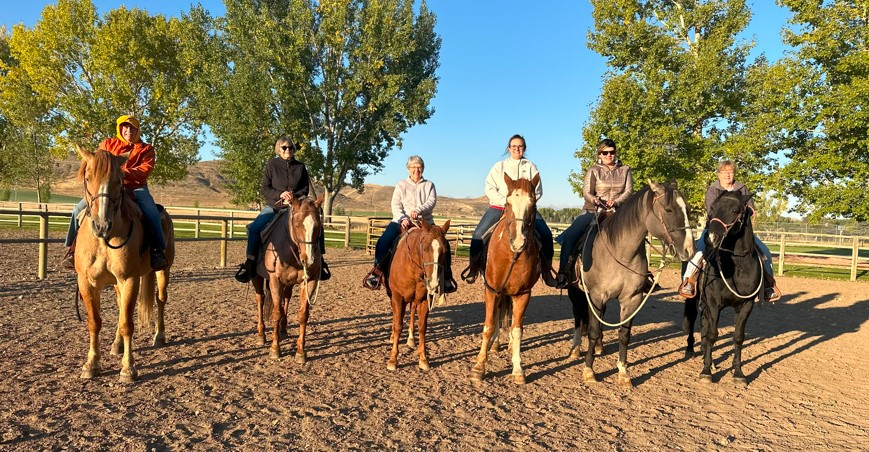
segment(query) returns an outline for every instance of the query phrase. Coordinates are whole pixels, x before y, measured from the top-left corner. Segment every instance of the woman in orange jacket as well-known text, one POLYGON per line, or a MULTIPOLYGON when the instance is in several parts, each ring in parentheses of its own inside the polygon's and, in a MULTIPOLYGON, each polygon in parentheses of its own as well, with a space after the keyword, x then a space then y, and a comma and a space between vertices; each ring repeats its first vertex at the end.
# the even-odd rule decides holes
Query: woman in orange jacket
MULTIPOLYGON (((118 118, 116 122, 117 136, 106 139, 100 143, 98 149, 107 151, 115 155, 119 155, 130 152, 128 159, 123 165, 124 179, 123 183, 124 187, 132 190, 137 204, 143 213, 145 230, 150 242, 151 251, 150 255, 151 267, 155 270, 163 270, 168 265, 165 254, 166 245, 163 236, 157 207, 148 189, 147 180, 149 176, 154 169, 156 160, 154 148, 149 144, 142 141, 140 135, 140 122, 136 117, 124 115, 118 118)), ((65 243, 69 248, 63 262, 65 268, 74 269, 74 245, 79 225, 77 220, 79 213, 87 207, 87 201, 83 199, 73 209, 71 220, 65 243)))

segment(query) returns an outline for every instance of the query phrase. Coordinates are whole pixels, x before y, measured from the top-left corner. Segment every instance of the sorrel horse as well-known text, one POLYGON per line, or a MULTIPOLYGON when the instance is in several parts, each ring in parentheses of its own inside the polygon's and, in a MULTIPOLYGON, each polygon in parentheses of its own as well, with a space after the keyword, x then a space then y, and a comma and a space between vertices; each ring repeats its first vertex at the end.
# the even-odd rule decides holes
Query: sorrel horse
POLYGON ((505 173, 504 177, 508 190, 504 211, 501 217, 494 227, 488 247, 485 274, 485 308, 486 314, 482 337, 481 349, 469 377, 474 382, 481 382, 484 376, 488 353, 497 341, 500 328, 507 329, 510 323, 508 348, 513 366, 511 377, 514 383, 525 384, 525 374, 521 366, 520 347, 522 336, 524 314, 531 296, 531 290, 541 274, 541 264, 539 256, 540 245, 534 234, 534 223, 536 215, 536 201, 535 188, 539 181, 539 173, 532 180, 522 179, 514 180, 505 173), (512 325, 509 317, 512 311, 512 325))
POLYGON ((134 365, 132 341, 134 331, 133 316, 138 296, 140 325, 151 325, 154 320, 153 309, 156 301, 157 311, 153 346, 165 345, 164 314, 171 265, 174 260, 174 235, 172 222, 165 210, 161 212, 161 223, 167 247, 166 255, 169 266, 164 270, 155 272, 151 268, 140 211, 131 195, 124 191, 122 166, 130 154, 116 156, 102 149, 93 153, 79 146, 75 146, 83 159, 77 176, 84 186, 84 197, 87 202, 86 218, 76 236, 75 263, 79 291, 88 313, 89 348, 87 360, 82 369, 81 378, 92 378, 101 372, 99 338, 102 322, 100 315, 100 293, 107 284, 115 284, 119 314, 116 335, 110 351, 115 355, 124 354, 121 361, 120 382, 133 382, 139 377, 134 365))
POLYGON ((294 198, 284 221, 279 221, 263 243, 263 259, 258 265, 258 273, 250 280, 254 287, 257 310, 257 332, 259 344, 265 345, 265 327, 264 318, 268 311, 264 304, 266 300, 266 279, 259 275, 266 274, 270 298, 272 303, 271 312, 274 325, 270 357, 277 360, 281 355, 279 342, 282 334, 286 335, 287 321, 287 312, 294 287, 298 285, 300 289, 300 306, 298 314, 299 332, 295 361, 300 364, 304 364, 307 358, 305 347, 306 329, 311 305, 316 302, 316 295, 319 289, 322 251, 318 241, 323 226, 320 210, 325 193, 321 193, 315 200, 309 197, 294 198))
POLYGON ((645 248, 645 238, 650 233, 661 240, 667 248, 683 261, 690 259, 694 252, 694 243, 688 220, 686 204, 674 181, 664 186, 650 181, 650 185, 631 195, 617 211, 601 223, 596 236, 586 242, 574 271, 582 277, 573 285, 581 290, 569 291, 575 319, 575 328, 572 351, 580 348, 582 331, 587 330, 589 346, 586 351, 583 378, 585 382, 595 382, 594 363, 595 352, 593 344, 599 344, 601 340, 601 321, 606 303, 612 299, 618 299, 620 307, 620 321, 617 325, 619 329, 618 383, 624 386, 632 386, 627 367, 627 350, 630 339, 633 318, 649 295, 643 289, 648 271, 648 261, 645 248))
POLYGON ((737 192, 724 192, 713 204, 711 219, 707 225, 705 258, 706 264, 699 279, 697 296, 685 301, 685 316, 683 324, 688 337, 686 356, 693 356, 693 334, 698 305, 702 314, 701 329, 701 347, 704 363, 700 376, 705 381, 712 382, 712 349, 718 336, 718 321, 721 311, 729 305, 735 310, 733 341, 733 359, 732 364, 734 381, 745 383, 747 377, 743 374, 741 356, 745 333, 745 326, 753 308, 754 300, 758 295, 762 296, 763 274, 761 258, 755 246, 751 214, 747 204, 752 195, 743 195, 737 192))
MULTIPOLYGON (((392 344, 391 354, 387 364, 387 370, 396 370, 397 366, 398 347, 406 306, 410 304, 410 323, 412 327, 414 311, 418 317, 419 355, 418 368, 429 371, 429 364, 426 352, 426 331, 428 315, 433 299, 444 294, 446 253, 448 248, 445 235, 449 228, 450 220, 445 221, 444 226, 430 225, 423 219, 418 227, 412 228, 400 238, 392 258, 388 280, 393 315, 391 340, 392 344)), ((413 330, 410 327, 408 343, 412 344, 413 330)))

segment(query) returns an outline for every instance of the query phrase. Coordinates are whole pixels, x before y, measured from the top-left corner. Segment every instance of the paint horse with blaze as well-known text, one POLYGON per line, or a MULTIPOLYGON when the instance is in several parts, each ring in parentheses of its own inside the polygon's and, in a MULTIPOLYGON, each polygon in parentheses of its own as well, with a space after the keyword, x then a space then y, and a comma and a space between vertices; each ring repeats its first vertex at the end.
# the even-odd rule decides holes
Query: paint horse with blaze
POLYGON ((83 159, 77 176, 83 184, 86 203, 85 219, 76 236, 75 260, 78 288, 88 314, 89 348, 87 360, 82 369, 81 378, 92 378, 101 372, 99 338, 102 322, 100 315, 100 294, 105 285, 114 284, 117 297, 119 316, 116 335, 110 351, 115 355, 124 354, 121 361, 120 382, 133 382, 139 377, 134 364, 132 340, 134 332, 133 317, 138 297, 139 319, 140 325, 150 325, 156 321, 153 345, 157 347, 165 345, 164 314, 170 269, 174 259, 174 232, 171 218, 164 210, 159 214, 166 244, 167 269, 152 271, 141 211, 135 203, 133 195, 126 192, 123 186, 124 173, 121 168, 130 154, 116 156, 102 149, 93 153, 79 146, 75 147, 83 159), (153 312, 156 300, 156 320, 153 312))
POLYGON ((586 351, 583 378, 585 382, 597 382, 594 370, 595 349, 591 344, 599 344, 602 338, 601 321, 608 300, 617 299, 620 306, 620 322, 611 326, 619 327, 618 383, 629 388, 632 384, 628 371, 627 356, 633 318, 649 295, 643 290, 648 272, 648 260, 645 247, 645 240, 648 234, 655 236, 682 261, 688 260, 694 253, 694 242, 688 221, 686 204, 674 181, 666 185, 650 182, 649 185, 629 197, 616 212, 602 222, 596 235, 587 240, 580 258, 576 263, 575 273, 581 276, 569 292, 575 318, 575 330, 571 356, 578 357, 582 331, 587 329, 589 347, 586 351))
POLYGON ((426 352, 426 334, 428 314, 433 300, 444 296, 444 290, 448 247, 445 235, 451 223, 448 219, 442 226, 430 225, 423 219, 417 227, 413 227, 399 239, 393 255, 387 282, 387 291, 390 296, 393 315, 391 340, 392 346, 390 357, 387 364, 387 370, 396 370, 400 336, 406 307, 410 304, 410 327, 408 331, 408 345, 413 344, 413 324, 414 312, 418 318, 419 354, 418 367, 423 370, 429 370, 429 364, 426 352))
POLYGON ((701 351, 703 355, 703 366, 700 376, 704 381, 711 382, 713 369, 712 350, 718 335, 718 320, 723 309, 729 306, 734 309, 733 356, 732 364, 734 381, 745 383, 746 378, 742 370, 742 352, 746 324, 758 295, 763 296, 763 269, 760 255, 755 246, 751 209, 747 206, 752 195, 743 195, 736 191, 722 193, 712 206, 711 218, 707 224, 707 232, 704 237, 706 247, 704 259, 706 263, 699 279, 697 295, 685 301, 685 315, 683 325, 688 337, 686 356, 693 357, 693 333, 698 307, 698 297, 701 316, 701 351))
POLYGON ((501 217, 493 228, 487 252, 487 263, 485 271, 485 323, 483 328, 481 348, 470 374, 471 382, 480 383, 485 375, 488 353, 498 341, 499 332, 502 328, 509 331, 508 351, 511 355, 512 365, 512 382, 525 385, 525 375, 521 365, 520 348, 522 336, 524 314, 531 297, 531 290, 541 274, 540 249, 539 241, 534 234, 534 223, 537 211, 535 189, 539 181, 539 173, 532 180, 522 179, 514 180, 505 173, 504 177, 508 190, 504 211, 501 217))
POLYGON ((305 347, 306 329, 309 317, 310 307, 315 302, 319 290, 322 252, 319 246, 319 236, 324 228, 320 211, 324 196, 323 192, 315 199, 309 197, 293 198, 285 214, 276 215, 274 227, 263 242, 263 256, 251 281, 254 289, 257 309, 257 334, 259 345, 265 345, 265 317, 270 311, 273 322, 273 333, 270 351, 270 358, 277 359, 281 357, 280 344, 281 336, 287 334, 287 314, 294 287, 298 285, 300 289, 299 299, 300 305, 298 313, 299 331, 295 361, 300 364, 305 364, 307 357, 305 347), (271 297, 271 306, 266 306, 267 294, 271 297))

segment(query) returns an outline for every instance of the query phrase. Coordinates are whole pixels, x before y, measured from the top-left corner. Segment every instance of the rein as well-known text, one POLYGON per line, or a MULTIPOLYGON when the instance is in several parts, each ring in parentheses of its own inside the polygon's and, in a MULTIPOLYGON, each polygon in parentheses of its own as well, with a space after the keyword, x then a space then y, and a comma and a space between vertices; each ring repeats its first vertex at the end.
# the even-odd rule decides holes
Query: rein
MULTIPOLYGON (((91 217, 91 209, 92 205, 97 199, 106 198, 108 203, 114 203, 117 207, 119 209, 125 197, 124 190, 121 190, 121 198, 118 202, 113 201, 107 193, 99 193, 95 196, 90 193, 87 186, 87 178, 83 182, 83 186, 87 201, 85 210, 86 216, 91 217)), ((133 222, 130 221, 129 229, 126 236, 123 240, 122 243, 116 246, 109 243, 109 238, 101 237, 104 241, 107 247, 114 249, 119 249, 124 247, 131 238, 133 230, 133 222)))
MULTIPOLYGON (((419 263, 415 260, 408 241, 405 237, 405 247, 408 258, 422 273, 419 275, 420 281, 426 282, 427 275, 426 268, 438 265, 437 259, 427 262, 422 258, 419 263)), ((433 308, 435 295, 440 295, 444 293, 445 279, 445 268, 441 264, 438 269, 437 275, 432 274, 432 277, 437 277, 439 289, 439 294, 428 293, 428 289, 426 292, 430 310, 433 308)), ((425 253, 424 244, 424 238, 419 240, 418 247, 418 255, 424 257, 425 253)), ((419 226, 419 219, 414 222, 419 226)), ((431 254, 434 258, 434 253, 431 254)), ((420 228, 419 230, 425 232, 420 228)))

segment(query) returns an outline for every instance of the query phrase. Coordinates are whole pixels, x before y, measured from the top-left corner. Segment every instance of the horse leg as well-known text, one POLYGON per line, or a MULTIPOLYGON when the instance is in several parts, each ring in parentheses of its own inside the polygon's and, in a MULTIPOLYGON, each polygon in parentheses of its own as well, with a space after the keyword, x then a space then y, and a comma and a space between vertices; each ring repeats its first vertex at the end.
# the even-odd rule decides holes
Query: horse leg
POLYGON ((734 335, 733 339, 734 345, 734 353, 732 365, 733 369, 733 379, 740 383, 746 383, 746 378, 742 370, 742 361, 741 356, 745 334, 745 327, 749 316, 753 308, 753 301, 748 301, 741 306, 736 308, 736 317, 734 323, 734 335))
POLYGON ((481 346, 476 362, 471 371, 470 376, 471 381, 475 383, 481 383, 484 376, 488 352, 492 344, 493 335, 497 334, 496 315, 497 306, 495 296, 490 290, 485 290, 485 321, 482 333, 481 346))
MULTIPOLYGON (((391 305, 393 314, 392 329, 392 333, 391 337, 392 341, 392 347, 389 359, 387 363, 387 369, 393 371, 397 369, 397 360, 400 337, 400 333, 403 327, 403 320, 404 318, 406 305, 401 295, 396 290, 392 292, 391 305)), ((411 312, 413 311, 413 307, 411 307, 411 312)))
POLYGON ((703 355, 703 368, 700 375, 701 380, 712 383, 712 369, 714 365, 712 358, 712 350, 718 335, 717 324, 718 318, 720 314, 718 305, 711 307, 707 299, 707 305, 703 311, 701 326, 701 351, 703 355))
POLYGON ((422 370, 429 370, 430 368, 426 352, 426 338, 427 320, 429 312, 429 306, 426 299, 416 301, 417 309, 419 340, 419 360, 418 367, 422 370))
POLYGON ((280 344, 280 326, 281 318, 285 316, 283 305, 283 294, 284 288, 277 275, 272 274, 269 282, 273 308, 272 311, 273 336, 269 356, 272 359, 278 359, 281 357, 280 344))
POLYGON ((414 319, 415 315, 419 318, 418 307, 420 302, 413 302, 410 306, 408 313, 409 318, 408 325, 408 330, 407 347, 411 349, 415 348, 414 325, 414 319))
MULTIPOLYGON (((510 322, 512 311, 512 298, 508 296, 502 296, 500 300, 498 314, 499 321, 498 328, 498 333, 496 337, 496 344, 500 343, 502 337, 506 337, 508 341, 507 344, 507 350, 508 354, 512 355, 512 339, 511 322, 510 322)), ((497 352, 498 348, 495 349, 497 352)))
POLYGON ((511 297, 513 306, 512 315, 512 328, 510 332, 510 343, 511 359, 513 367, 511 375, 513 382, 517 384, 525 384, 526 382, 524 371, 521 365, 521 356, 520 354, 523 329, 523 320, 525 311, 530 298, 530 293, 522 295, 511 297))
POLYGON ((683 331, 686 335, 687 339, 687 343, 685 351, 685 358, 692 358, 694 355, 694 347, 695 343, 694 332, 698 308, 698 297, 696 296, 692 298, 685 299, 684 303, 683 326, 683 331))
MULTIPOLYGON (((120 322, 116 328, 116 332, 115 337, 111 345, 110 350, 110 354, 114 356, 121 356, 124 351, 123 345, 124 347, 123 339, 121 335, 121 327, 120 322)), ((120 287, 117 283, 114 287, 116 294, 116 299, 119 304, 122 297, 120 287)))
POLYGON ((285 289, 285 293, 282 299, 282 304, 283 308, 281 314, 279 325, 279 332, 281 336, 281 339, 286 339, 289 337, 288 330, 288 314, 292 297, 292 286, 288 287, 290 288, 285 289))
MULTIPOLYGON (((628 367, 627 352, 631 337, 631 333, 632 321, 629 321, 619 328, 619 358, 617 362, 618 374, 618 384, 623 387, 632 387, 631 378, 627 369, 628 367)), ((640 298, 637 297, 636 303, 632 303, 621 309, 621 320, 631 315, 636 310, 639 305, 640 298)))
POLYGON ((580 359, 582 354, 582 349, 581 344, 583 336, 587 334, 588 314, 588 308, 584 296, 580 290, 571 285, 568 288, 568 295, 571 302, 574 319, 574 331, 573 340, 569 354, 569 358, 576 359, 580 359))
POLYGON ((89 346, 86 363, 83 365, 80 377, 89 379, 94 377, 102 372, 100 361, 101 357, 99 342, 99 334, 102 324, 102 320, 100 316, 100 290, 89 285, 87 278, 79 274, 78 279, 78 285, 87 313, 87 327, 89 335, 89 346))
POLYGON ((253 283, 255 295, 254 293, 257 316, 257 344, 261 346, 266 344, 265 337, 264 310, 265 295, 263 280, 259 279, 253 283))
MULTIPOLYGON (((601 333, 597 341, 593 343, 589 341, 588 348, 594 348, 594 352, 595 356, 601 356, 603 353, 603 334, 601 328, 601 333)), ((600 315, 602 319, 605 315, 606 309, 606 303, 601 308, 601 313, 600 315)), ((587 325, 586 328, 587 330, 587 325)))
MULTIPOLYGON (((295 362, 298 364, 305 364, 307 357, 305 349, 306 329, 310 311, 309 298, 310 294, 309 285, 318 284, 318 281, 311 281, 300 287, 300 292, 299 296, 300 300, 300 306, 298 314, 299 334, 297 341, 297 351, 295 357, 295 362)), ((286 329, 286 319, 284 323, 284 329, 286 329)), ((286 310, 285 312, 285 320, 286 318, 286 310)))
POLYGON ((583 381, 587 383, 592 383, 597 381, 594 371, 595 347, 592 345, 600 343, 601 337, 601 325, 596 316, 592 315, 589 315, 588 334, 589 345, 585 355, 585 366, 583 369, 583 381))
POLYGON ((117 286, 120 286, 120 290, 121 296, 118 300, 119 318, 118 322, 119 328, 119 332, 123 339, 124 351, 121 361, 120 381, 123 383, 131 383, 138 379, 138 374, 135 368, 132 352, 132 342, 134 331, 134 315, 135 305, 140 287, 140 278, 134 277, 122 282, 118 281, 117 286))
POLYGON ((164 317, 165 307, 168 297, 169 269, 155 272, 157 293, 156 300, 156 307, 157 309, 155 327, 155 334, 153 342, 153 347, 163 347, 166 343, 164 317))

